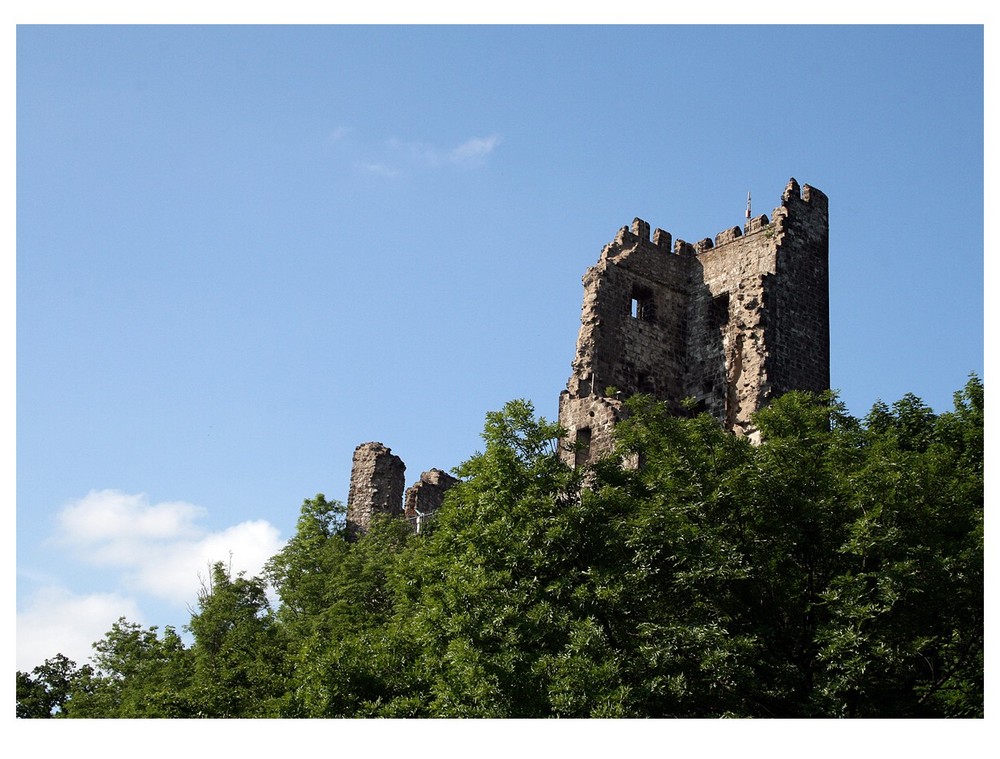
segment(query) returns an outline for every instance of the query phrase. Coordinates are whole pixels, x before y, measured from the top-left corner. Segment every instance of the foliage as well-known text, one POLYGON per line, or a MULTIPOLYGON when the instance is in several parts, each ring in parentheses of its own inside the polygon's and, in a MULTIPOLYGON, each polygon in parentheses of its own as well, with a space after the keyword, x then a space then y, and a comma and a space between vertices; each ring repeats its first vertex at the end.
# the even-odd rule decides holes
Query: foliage
POLYGON ((955 397, 955 410, 937 415, 911 394, 890 406, 879 402, 863 420, 849 416, 834 395, 785 394, 756 416, 760 446, 727 433, 708 415, 681 418, 647 396, 627 400, 628 419, 618 425, 616 453, 584 471, 566 466, 559 455, 563 432, 520 400, 486 416, 483 450, 454 470, 460 479, 428 529, 415 536, 403 520, 376 519, 367 535, 351 540, 344 528, 344 506, 319 495, 304 502, 294 537, 268 564, 264 578, 235 577, 216 563, 189 624, 195 642, 188 648, 169 627, 162 636, 121 619, 95 648, 94 663, 81 668, 59 656, 29 673, 18 672, 18 716, 441 717, 983 716, 983 385, 975 375, 955 397), (265 577, 281 599, 275 611, 267 601, 265 577))
POLYGON ((266 583, 260 578, 247 578, 241 573, 234 578, 220 561, 212 566, 209 583, 200 591, 198 611, 192 615, 188 628, 195 638, 192 650, 194 668, 188 692, 196 716, 219 717, 264 717, 276 715, 284 693, 285 668, 282 632, 276 623, 266 596, 266 583))
POLYGON ((94 667, 85 666, 75 681, 65 716, 74 717, 183 717, 191 715, 183 692, 191 674, 191 657, 178 634, 168 626, 160 638, 155 627, 144 629, 138 624, 130 623, 123 617, 116 622, 102 640, 95 643, 94 667))
POLYGON ((18 671, 16 677, 17 718, 49 718, 61 715, 62 710, 69 697, 74 681, 80 674, 75 663, 60 653, 34 668, 30 673, 18 671))

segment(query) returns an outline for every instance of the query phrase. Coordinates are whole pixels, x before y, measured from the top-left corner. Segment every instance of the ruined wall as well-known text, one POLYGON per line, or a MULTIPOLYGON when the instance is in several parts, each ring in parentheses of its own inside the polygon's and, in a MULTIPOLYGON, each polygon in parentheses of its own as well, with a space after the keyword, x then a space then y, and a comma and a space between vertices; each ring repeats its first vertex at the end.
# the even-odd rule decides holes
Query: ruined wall
POLYGON ((443 503, 446 491, 460 481, 443 471, 435 468, 421 474, 419 481, 406 490, 404 506, 404 515, 418 533, 422 530, 423 521, 437 511, 443 503))
POLYGON ((389 448, 378 442, 370 442, 359 445, 354 451, 347 507, 347 525, 351 537, 366 532, 370 527, 373 516, 378 513, 398 516, 402 514, 402 502, 405 483, 405 465, 399 457, 392 454, 389 448))
POLYGON ((774 273, 776 258, 775 234, 765 215, 750 220, 744 235, 737 226, 717 236, 717 244, 707 240, 696 256, 696 276, 689 305, 688 363, 686 381, 687 392, 699 402, 698 406, 722 421, 728 429, 748 432, 751 414, 763 405, 770 392, 765 364, 768 350, 768 317, 770 313, 765 284, 774 273))
POLYGON ((636 218, 630 228, 622 227, 613 241, 603 248, 598 263, 584 275, 584 297, 576 355, 567 388, 560 396, 559 422, 571 432, 571 441, 579 444, 576 451, 567 455, 570 464, 580 465, 608 453, 613 445, 613 428, 622 416, 620 399, 641 391, 662 398, 683 397, 686 304, 691 255, 671 255, 671 236, 658 228, 650 239, 649 224, 636 218))
POLYGON ((621 399, 638 392, 650 394, 679 410, 682 399, 690 398, 737 434, 752 434, 751 415, 776 394, 792 389, 823 390, 829 385, 828 290, 828 220, 826 195, 791 179, 770 222, 765 214, 749 220, 744 230, 734 227, 692 245, 679 239, 671 250, 671 235, 657 228, 650 241, 649 224, 637 218, 603 249, 599 261, 584 276, 584 297, 577 351, 566 390, 560 396, 559 422, 570 431, 569 442, 578 444, 563 454, 568 463, 585 464, 612 450, 614 427, 621 417, 621 399))
POLYGON ((670 235, 656 229, 655 242, 650 241, 648 224, 636 218, 631 229, 621 228, 614 241, 603 248, 599 262, 584 275, 585 291, 576 356, 567 390, 574 397, 601 395, 611 384, 627 395, 641 391, 664 396, 679 393, 684 357, 684 325, 689 261, 686 257, 670 255, 670 235))
POLYGON ((356 447, 353 458, 346 516, 349 536, 356 538, 370 529, 373 516, 377 514, 406 517, 417 532, 423 519, 437 511, 442 505, 446 491, 460 481, 438 468, 422 473, 417 483, 406 489, 404 506, 405 463, 381 442, 367 442, 356 447))
POLYGON ((797 182, 791 178, 770 221, 765 214, 750 220, 744 235, 737 227, 719 234, 713 241, 704 241, 696 255, 697 267, 689 305, 688 366, 687 391, 729 429, 745 434, 752 432, 751 416, 771 398, 789 390, 823 391, 829 387, 828 209, 827 196, 807 185, 802 192, 797 182))

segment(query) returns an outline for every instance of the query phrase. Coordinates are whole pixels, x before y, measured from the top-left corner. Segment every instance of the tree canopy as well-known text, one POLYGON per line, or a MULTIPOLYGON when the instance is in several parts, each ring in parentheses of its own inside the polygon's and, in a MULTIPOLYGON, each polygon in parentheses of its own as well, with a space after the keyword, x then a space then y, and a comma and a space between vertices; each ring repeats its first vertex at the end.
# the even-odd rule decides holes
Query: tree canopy
POLYGON ((487 415, 482 449, 454 470, 460 481, 419 536, 402 520, 379 518, 359 540, 347 535, 343 506, 320 495, 304 501, 295 534, 259 577, 247 578, 216 563, 188 625, 193 641, 188 647, 173 629, 144 628, 121 619, 94 648, 93 663, 80 667, 60 655, 17 677, 18 717, 792 717, 977 717, 983 715, 983 384, 973 375, 948 413, 936 414, 912 394, 856 419, 830 394, 786 393, 756 415, 760 445, 726 432, 709 416, 680 417, 647 396, 628 400, 628 418, 616 428, 617 451, 585 471, 566 466, 559 457, 564 432, 519 400, 487 415), (265 592, 270 583, 280 601, 272 610, 265 592))

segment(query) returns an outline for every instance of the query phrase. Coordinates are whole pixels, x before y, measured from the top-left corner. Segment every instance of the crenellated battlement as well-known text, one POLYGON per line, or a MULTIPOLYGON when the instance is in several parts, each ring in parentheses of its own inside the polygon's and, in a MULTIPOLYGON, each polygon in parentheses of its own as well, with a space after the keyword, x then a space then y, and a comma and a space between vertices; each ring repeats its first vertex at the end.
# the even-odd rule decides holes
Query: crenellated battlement
POLYGON ((791 177, 783 192, 781 205, 775 208, 770 219, 765 213, 749 219, 743 228, 734 226, 721 231, 712 238, 704 238, 693 244, 680 239, 675 242, 670 233, 658 228, 650 234, 651 224, 636 216, 630 224, 620 228, 614 240, 605 249, 615 246, 620 249, 645 243, 676 255, 690 255, 702 253, 735 242, 740 238, 764 232, 780 234, 789 218, 799 213, 827 212, 828 200, 825 194, 809 185, 800 185, 791 177))
POLYGON ((658 228, 656 228, 653 234, 653 244, 657 247, 669 252, 671 250, 672 242, 672 236, 670 233, 658 228))
POLYGON ((790 178, 782 196, 783 205, 786 205, 789 201, 800 200, 804 203, 817 209, 824 210, 828 210, 828 198, 823 192, 807 184, 801 186, 801 191, 798 184, 794 178, 790 178))
POLYGON ((650 224, 641 218, 635 217, 629 227, 622 227, 619 231, 616 241, 622 243, 649 242, 652 238, 652 243, 655 247, 670 251, 672 242, 672 234, 657 227, 650 238, 650 224))
POLYGON ((743 231, 739 226, 735 226, 717 234, 715 240, 715 246, 717 247, 732 242, 743 235, 743 231))
POLYGON ((584 303, 573 373, 560 399, 560 424, 569 431, 576 453, 566 452, 566 461, 578 465, 589 463, 613 449, 613 429, 619 418, 605 407, 600 388, 614 386, 621 400, 637 392, 665 400, 681 414, 688 398, 737 434, 753 434, 753 414, 770 399, 791 389, 821 391, 829 385, 828 286, 828 200, 822 192, 791 178, 771 215, 748 216, 745 226, 732 226, 692 244, 657 227, 650 240, 650 223, 637 217, 619 230, 613 242, 604 247, 600 261, 584 275, 584 303))
POLYGON ((631 231, 640 241, 649 242, 650 238, 650 227, 649 223, 637 217, 632 220, 631 231))
POLYGON ((754 234, 765 230, 769 223, 767 215, 762 214, 749 220, 746 230, 746 235, 754 234))
POLYGON ((677 255, 682 255, 693 256, 695 253, 695 246, 681 239, 677 239, 674 246, 674 253, 677 255))

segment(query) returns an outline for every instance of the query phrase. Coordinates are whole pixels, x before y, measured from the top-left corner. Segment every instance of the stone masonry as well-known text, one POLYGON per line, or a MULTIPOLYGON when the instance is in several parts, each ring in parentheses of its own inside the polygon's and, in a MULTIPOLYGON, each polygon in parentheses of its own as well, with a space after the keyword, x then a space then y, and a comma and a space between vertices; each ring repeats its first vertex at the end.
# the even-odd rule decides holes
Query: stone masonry
POLYGON ((425 520, 440 508, 443 503, 445 494, 448 489, 460 481, 440 469, 434 468, 427 472, 421 473, 419 481, 406 490, 404 505, 404 515, 414 527, 415 531, 419 533, 425 520))
POLYGON ((347 523, 350 536, 369 531, 374 514, 384 514, 395 516, 403 515, 402 501, 405 484, 405 465, 399 457, 394 455, 389 448, 378 442, 370 442, 359 445, 354 451, 347 507, 347 523))
POLYGON ((443 504, 444 493, 459 481, 438 468, 421 474, 418 482, 406 490, 404 508, 405 463, 380 442, 370 442, 359 445, 354 452, 347 508, 348 535, 355 538, 369 531, 374 514, 384 514, 408 519, 417 533, 425 520, 443 504))
POLYGON ((580 333, 570 379, 559 400, 559 423, 568 430, 567 463, 581 467, 613 449, 613 428, 623 415, 622 400, 635 393, 648 393, 681 413, 684 399, 693 399, 696 411, 707 411, 737 435, 754 435, 750 416, 774 397, 789 390, 823 391, 829 387, 828 207, 824 193, 790 179, 770 221, 765 214, 747 220, 746 228, 733 227, 693 245, 679 239, 671 246, 671 234, 657 228, 650 237, 649 223, 637 218, 602 250, 598 263, 586 271, 580 333))

